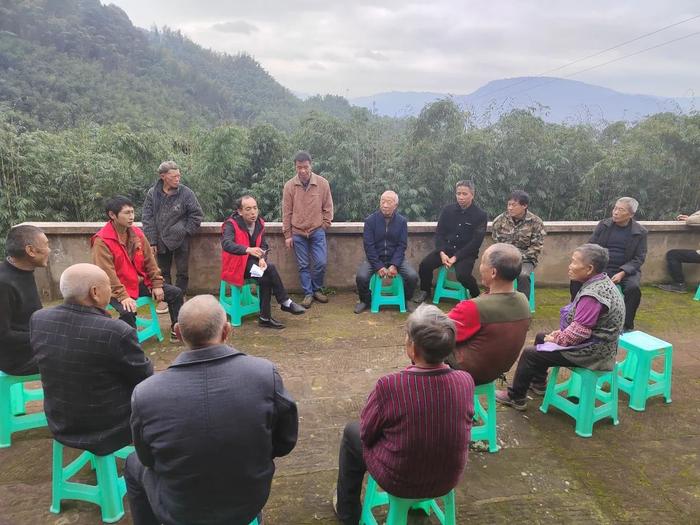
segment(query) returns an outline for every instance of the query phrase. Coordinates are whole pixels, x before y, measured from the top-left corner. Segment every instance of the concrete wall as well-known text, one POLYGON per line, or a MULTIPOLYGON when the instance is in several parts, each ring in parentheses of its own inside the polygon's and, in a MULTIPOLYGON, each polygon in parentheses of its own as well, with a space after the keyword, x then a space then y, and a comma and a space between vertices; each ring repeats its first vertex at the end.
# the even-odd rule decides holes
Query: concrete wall
MULTIPOLYGON (((90 238, 104 223, 32 223, 45 231, 50 241, 52 252, 48 268, 36 272, 38 284, 45 300, 59 298, 58 283, 63 270, 76 262, 90 262, 90 238)), ((568 284, 567 267, 572 249, 587 241, 597 222, 545 222, 547 234, 536 276, 538 286, 568 284)), ((328 232, 329 255, 326 286, 342 289, 353 289, 355 268, 364 260, 362 241, 362 223, 336 223, 328 232)), ((647 260, 643 268, 643 284, 668 281, 664 256, 667 250, 675 248, 700 248, 700 228, 691 228, 680 222, 643 222, 649 231, 647 260)), ((220 271, 220 223, 204 223, 199 233, 192 241, 190 265, 190 293, 218 291, 220 271)), ((271 249, 269 260, 276 264, 288 289, 298 292, 299 284, 294 255, 285 249, 280 223, 267 223, 267 238, 271 249)), ((422 257, 434 247, 433 240, 436 223, 409 223, 409 238, 407 257, 417 267, 422 257)), ((700 265, 685 265, 686 280, 692 284, 700 280, 700 265)), ((491 244, 490 233, 484 244, 491 244)))

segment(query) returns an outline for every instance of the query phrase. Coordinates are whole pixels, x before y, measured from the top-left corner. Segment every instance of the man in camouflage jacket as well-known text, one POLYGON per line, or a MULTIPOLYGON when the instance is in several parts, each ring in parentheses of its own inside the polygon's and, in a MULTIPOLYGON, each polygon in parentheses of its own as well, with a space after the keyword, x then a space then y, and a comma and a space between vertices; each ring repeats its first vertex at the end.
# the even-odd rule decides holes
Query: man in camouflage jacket
POLYGON ((522 270, 517 280, 517 289, 529 298, 530 294, 530 275, 538 263, 538 257, 541 251, 546 233, 544 229, 543 222, 540 218, 528 210, 529 196, 525 191, 517 190, 511 193, 507 205, 507 211, 498 216, 493 222, 492 229, 492 235, 494 242, 512 244, 520 250, 523 259, 522 270))

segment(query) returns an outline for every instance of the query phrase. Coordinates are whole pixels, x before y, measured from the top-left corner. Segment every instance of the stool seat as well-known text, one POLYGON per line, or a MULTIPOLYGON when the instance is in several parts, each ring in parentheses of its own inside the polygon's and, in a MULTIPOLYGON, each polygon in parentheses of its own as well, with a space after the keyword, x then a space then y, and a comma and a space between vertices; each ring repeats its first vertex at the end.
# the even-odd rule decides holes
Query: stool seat
MULTIPOLYGON (((141 308, 147 306, 150 312, 150 317, 136 315, 136 325, 138 342, 141 343, 155 336, 160 343, 164 340, 160 326, 155 303, 151 296, 141 296, 136 299, 136 304, 137 308, 141 308)), ((107 310, 115 310, 112 306, 108 304, 107 310)))
POLYGON ((101 509, 102 521, 106 523, 113 523, 121 519, 124 515, 123 498, 126 492, 126 484, 123 476, 118 475, 116 463, 116 458, 124 459, 135 450, 133 446, 127 446, 111 454, 103 456, 97 456, 88 451, 84 451, 74 460, 67 465, 63 467, 63 454, 64 446, 54 439, 53 444, 52 479, 52 503, 49 511, 56 514, 60 513, 62 500, 68 499, 85 501, 98 505, 101 509), (89 462, 95 471, 97 485, 69 481, 76 474, 89 462))
POLYGON ((482 440, 487 441, 489 452, 494 453, 499 450, 499 446, 497 442, 497 432, 495 388, 495 381, 476 386, 474 394, 474 403, 475 411, 474 424, 471 430, 471 441, 477 441, 482 440), (485 406, 480 399, 484 398, 485 406), (478 426, 476 422, 482 422, 478 426))
POLYGON ((443 264, 439 270, 434 292, 433 297, 433 304, 439 304, 440 300, 444 298, 455 299, 453 300, 461 301, 470 298, 469 292, 458 280, 449 278, 455 273, 453 269, 448 270, 443 264))
POLYGON ((371 313, 379 313, 380 306, 398 306, 401 313, 406 313, 406 305, 403 279, 400 274, 388 278, 389 284, 385 286, 384 280, 375 272, 370 280, 371 302, 371 313))
POLYGON ((645 411, 647 399, 663 394, 666 403, 671 403, 672 369, 672 362, 673 348, 672 344, 640 331, 634 331, 622 334, 619 339, 618 345, 627 351, 625 358, 618 364, 619 374, 618 382, 619 388, 629 396, 629 407, 637 411, 645 411), (658 358, 662 360, 663 370, 659 372, 653 370, 653 361, 658 358))
POLYGON ((368 479, 362 511, 359 525, 377 525, 378 523, 372 512, 373 507, 389 505, 386 525, 407 525, 407 512, 411 509, 421 509, 428 515, 433 511, 441 525, 456 525, 456 510, 454 489, 445 495, 438 498, 407 499, 394 496, 382 490, 370 474, 368 479), (438 504, 437 499, 443 500, 444 511, 438 504))
POLYGON ((26 415, 26 402, 43 400, 43 388, 28 389, 24 383, 42 380, 39 374, 24 376, 13 376, 0 371, 0 448, 10 447, 12 434, 19 431, 46 426, 47 422, 46 417, 43 411, 26 415))
POLYGON ((575 367, 570 367, 571 375, 561 383, 557 383, 558 374, 561 367, 552 367, 550 373, 544 398, 540 410, 546 414, 550 405, 559 409, 571 417, 576 421, 575 433, 582 437, 591 437, 594 423, 604 418, 610 417, 615 425, 619 424, 618 413, 618 400, 617 363, 612 371, 596 371, 575 367), (610 392, 606 391, 601 387, 607 382, 610 386, 610 392), (572 402, 568 398, 579 398, 577 403, 572 402), (566 395, 561 394, 566 391, 566 395), (597 401, 600 405, 596 406, 597 401))
POLYGON ((247 279, 242 287, 227 282, 223 280, 220 283, 219 301, 226 313, 231 319, 232 326, 241 326, 243 317, 260 313, 260 308, 259 291, 256 286, 256 294, 253 295, 252 286, 256 285, 256 281, 252 279, 247 279))

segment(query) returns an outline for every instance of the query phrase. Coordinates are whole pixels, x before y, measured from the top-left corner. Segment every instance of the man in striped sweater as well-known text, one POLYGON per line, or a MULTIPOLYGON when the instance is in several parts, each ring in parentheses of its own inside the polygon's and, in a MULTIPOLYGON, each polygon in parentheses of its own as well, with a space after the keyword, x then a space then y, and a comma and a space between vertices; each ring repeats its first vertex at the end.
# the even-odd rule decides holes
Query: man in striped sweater
POLYGON ((395 496, 407 498, 430 498, 444 495, 457 485, 466 463, 473 416, 474 381, 468 373, 450 368, 442 362, 453 351, 455 342, 455 327, 453 321, 434 305, 422 305, 407 319, 406 352, 412 364, 404 370, 379 378, 362 411, 360 422, 351 422, 346 425, 340 447, 337 492, 333 499, 338 518, 346 525, 358 525, 361 513, 360 496, 364 475, 367 470, 382 488, 395 496))

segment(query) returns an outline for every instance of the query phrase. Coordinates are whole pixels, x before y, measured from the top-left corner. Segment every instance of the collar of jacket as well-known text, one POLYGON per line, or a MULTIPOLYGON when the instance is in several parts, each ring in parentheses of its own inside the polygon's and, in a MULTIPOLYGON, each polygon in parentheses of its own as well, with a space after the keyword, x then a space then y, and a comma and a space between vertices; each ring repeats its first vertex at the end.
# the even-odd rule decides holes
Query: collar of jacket
MULTIPOLYGON (((312 185, 317 186, 318 184, 318 175, 312 172, 312 173, 309 180, 309 186, 312 185)), ((303 184, 298 175, 295 175, 295 185, 302 186, 303 186, 303 184)))
MULTIPOLYGON (((631 223, 631 235, 639 235, 646 232, 646 228, 645 228, 634 219, 630 219, 631 223)), ((603 225, 609 228, 613 225, 613 221, 610 217, 601 221, 603 225)))
POLYGON ((64 303, 59 306, 65 309, 80 313, 82 313, 111 317, 105 310, 98 307, 86 306, 74 303, 64 303))
MULTIPOLYGON (((163 189, 164 183, 162 179, 158 179, 155 184, 154 187, 154 191, 156 195, 165 195, 165 193, 163 189)), ((179 193, 182 185, 181 183, 177 188, 174 188, 173 194, 179 193)), ((171 193, 170 192, 166 195, 170 195, 171 193)))
POLYGON ((246 355, 227 345, 221 344, 197 349, 185 351, 178 355, 169 368, 181 366, 185 366, 222 359, 239 355, 246 355))

